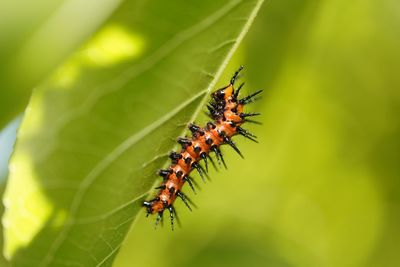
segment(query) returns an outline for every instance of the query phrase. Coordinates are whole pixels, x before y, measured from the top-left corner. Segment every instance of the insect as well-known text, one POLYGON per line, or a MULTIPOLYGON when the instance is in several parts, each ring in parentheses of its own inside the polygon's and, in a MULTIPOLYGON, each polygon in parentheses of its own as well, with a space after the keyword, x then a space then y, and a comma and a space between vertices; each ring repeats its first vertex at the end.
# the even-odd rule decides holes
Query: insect
POLYGON ((214 121, 208 121, 204 129, 194 124, 190 123, 188 127, 192 134, 192 138, 178 138, 177 142, 182 146, 181 152, 173 152, 170 154, 171 164, 168 169, 159 170, 158 174, 163 178, 162 184, 155 189, 159 189, 157 196, 151 200, 142 202, 146 209, 148 217, 151 214, 157 214, 155 226, 162 220, 164 211, 169 210, 172 231, 174 228, 174 216, 177 220, 177 215, 173 205, 176 198, 180 198, 191 211, 191 207, 192 201, 181 191, 186 181, 195 194, 196 192, 194 186, 195 181, 189 176, 192 170, 196 170, 204 182, 208 171, 208 161, 210 161, 215 168, 214 162, 210 156, 211 151, 215 154, 218 164, 226 166, 223 156, 220 149, 221 145, 228 144, 243 158, 240 151, 232 140, 232 137, 239 134, 257 143, 256 136, 241 127, 244 122, 254 122, 247 118, 261 114, 257 113, 244 113, 243 109, 245 105, 255 101, 255 96, 262 92, 261 90, 240 99, 239 98, 239 93, 244 84, 243 82, 237 89, 233 88, 243 67, 242 65, 234 74, 228 85, 216 91, 211 94, 211 100, 207 106, 209 112, 208 115, 214 121), (199 163, 203 160, 205 168, 199 163))

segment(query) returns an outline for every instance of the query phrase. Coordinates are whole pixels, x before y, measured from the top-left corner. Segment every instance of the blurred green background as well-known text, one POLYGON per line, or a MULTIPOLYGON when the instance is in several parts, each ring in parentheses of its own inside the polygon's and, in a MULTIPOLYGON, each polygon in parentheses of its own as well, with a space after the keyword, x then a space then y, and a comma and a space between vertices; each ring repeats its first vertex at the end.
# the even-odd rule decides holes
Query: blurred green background
POLYGON ((237 137, 237 142, 245 157, 244 161, 228 148, 224 148, 228 170, 211 173, 212 181, 204 185, 198 195, 192 197, 199 208, 190 214, 181 203, 177 205, 183 228, 171 232, 167 223, 163 228, 153 229, 153 218, 146 219, 143 212, 133 226, 114 263, 117 267, 134 266, 206 266, 347 267, 400 266, 400 119, 400 2, 393 0, 376 1, 372 0, 278 1, 270 0, 265 3, 250 30, 225 71, 219 85, 223 85, 238 65, 245 64, 246 93, 264 88, 263 98, 248 109, 262 113, 262 125, 252 125, 248 127, 261 140, 258 145, 237 137))

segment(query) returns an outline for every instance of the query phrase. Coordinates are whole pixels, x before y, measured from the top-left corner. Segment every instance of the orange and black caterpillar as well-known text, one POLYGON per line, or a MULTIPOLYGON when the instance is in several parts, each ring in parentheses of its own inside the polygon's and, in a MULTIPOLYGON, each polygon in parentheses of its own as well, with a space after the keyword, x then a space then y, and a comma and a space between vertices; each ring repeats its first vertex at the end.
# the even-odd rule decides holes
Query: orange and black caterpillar
POLYGON ((181 152, 171 152, 170 157, 172 162, 168 169, 158 171, 160 176, 164 179, 160 187, 156 187, 159 191, 156 198, 142 203, 146 210, 148 215, 157 213, 156 226, 162 218, 164 210, 168 209, 170 213, 171 226, 173 230, 174 214, 176 218, 176 212, 173 206, 175 200, 178 196, 190 210, 189 199, 181 190, 186 181, 195 193, 192 179, 189 175, 193 169, 197 170, 204 182, 204 176, 208 170, 207 158, 215 166, 209 153, 213 151, 220 166, 221 163, 226 167, 224 160, 219 147, 224 144, 228 144, 242 157, 243 157, 240 151, 232 140, 232 137, 239 134, 253 141, 257 142, 254 135, 241 127, 244 122, 249 121, 248 117, 259 115, 259 113, 243 113, 243 106, 254 101, 254 97, 263 91, 261 90, 256 92, 241 99, 238 99, 239 93, 244 83, 234 90, 234 85, 243 66, 241 66, 234 74, 228 85, 212 93, 212 99, 207 106, 210 118, 212 118, 214 122, 207 122, 205 129, 193 124, 189 124, 188 128, 192 133, 192 138, 178 138, 178 142, 182 147, 181 152), (198 163, 204 159, 205 169, 198 163))

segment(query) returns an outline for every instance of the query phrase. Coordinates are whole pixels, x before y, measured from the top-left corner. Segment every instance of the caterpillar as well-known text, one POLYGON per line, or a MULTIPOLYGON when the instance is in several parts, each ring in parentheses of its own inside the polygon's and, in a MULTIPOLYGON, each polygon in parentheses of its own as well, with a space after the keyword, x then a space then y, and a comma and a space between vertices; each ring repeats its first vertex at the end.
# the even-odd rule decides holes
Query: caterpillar
POLYGON ((243 159, 243 155, 232 140, 232 137, 238 134, 243 136, 255 142, 257 137, 241 127, 244 122, 255 122, 247 118, 254 116, 260 115, 260 113, 244 113, 243 109, 245 105, 255 101, 255 96, 262 92, 262 89, 239 100, 239 93, 244 84, 243 82, 236 90, 233 86, 238 78, 243 66, 239 66, 241 67, 235 72, 227 86, 217 90, 211 94, 211 100, 207 106, 209 116, 213 121, 208 121, 204 129, 192 123, 187 126, 192 134, 191 138, 181 137, 176 140, 182 147, 181 152, 173 152, 170 154, 171 164, 168 169, 159 170, 158 174, 163 178, 162 184, 155 189, 159 190, 157 196, 153 199, 148 201, 144 201, 143 205, 146 209, 147 217, 152 214, 157 214, 155 226, 161 221, 165 210, 169 211, 172 231, 174 228, 174 218, 178 219, 177 214, 173 206, 174 201, 179 197, 190 211, 192 209, 189 203, 193 205, 192 201, 181 191, 186 181, 195 194, 196 192, 194 186, 195 182, 189 175, 195 168, 204 182, 208 171, 208 160, 216 167, 214 162, 210 156, 211 152, 215 153, 215 157, 220 167, 222 163, 226 169, 226 165, 220 149, 220 145, 229 144, 243 159), (204 161, 205 169, 199 162, 204 161))

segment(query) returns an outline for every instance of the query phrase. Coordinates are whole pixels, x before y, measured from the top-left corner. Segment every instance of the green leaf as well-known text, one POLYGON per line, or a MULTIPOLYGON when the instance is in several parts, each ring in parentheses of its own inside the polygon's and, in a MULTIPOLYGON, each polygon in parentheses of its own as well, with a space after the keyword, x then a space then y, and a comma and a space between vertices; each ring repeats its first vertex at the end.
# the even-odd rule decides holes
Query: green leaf
POLYGON ((5 196, 6 212, 4 220, 6 241, 5 253, 15 266, 110 266, 126 234, 141 208, 141 202, 149 193, 154 184, 160 182, 154 172, 167 163, 167 155, 175 146, 175 138, 183 134, 187 123, 193 121, 201 110, 232 54, 247 31, 263 1, 258 0, 209 1, 172 1, 161 4, 160 1, 125 2, 113 15, 100 31, 69 59, 46 83, 36 90, 30 102, 17 139, 16 149, 10 165, 10 179, 5 196))
POLYGON ((2 63, 0 67, 0 78, 2 89, 0 93, 0 129, 18 114, 22 113, 28 101, 32 89, 48 76, 54 69, 58 65, 88 37, 97 29, 119 4, 123 0, 95 0, 83 1, 45 0, 35 1, 15 0, 13 1, 1 1, 0 6, 0 58, 2 63))

